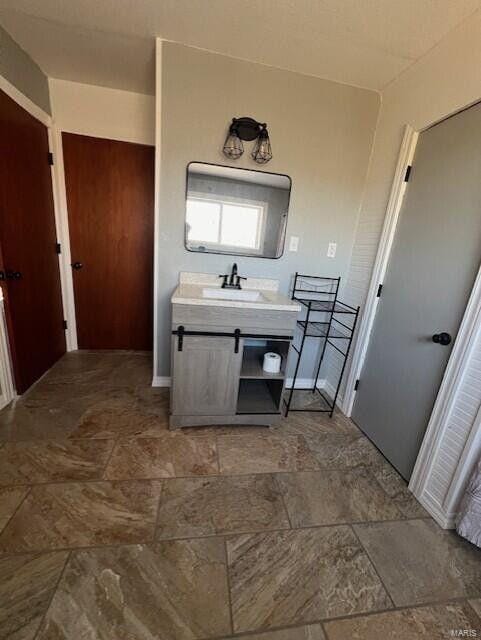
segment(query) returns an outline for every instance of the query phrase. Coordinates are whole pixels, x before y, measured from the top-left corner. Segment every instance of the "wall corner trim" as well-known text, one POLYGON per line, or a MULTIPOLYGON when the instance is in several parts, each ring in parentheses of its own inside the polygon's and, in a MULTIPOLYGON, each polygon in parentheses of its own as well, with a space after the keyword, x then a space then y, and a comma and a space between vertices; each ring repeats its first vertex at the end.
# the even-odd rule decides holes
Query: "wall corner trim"
POLYGON ((154 314, 153 323, 153 380, 160 379, 167 379, 158 376, 158 356, 159 342, 158 338, 159 322, 159 315, 158 311, 159 299, 159 267, 160 259, 159 255, 160 225, 161 177, 161 150, 162 126, 162 38, 156 38, 155 60, 155 171, 154 222, 154 270, 153 303, 154 314))

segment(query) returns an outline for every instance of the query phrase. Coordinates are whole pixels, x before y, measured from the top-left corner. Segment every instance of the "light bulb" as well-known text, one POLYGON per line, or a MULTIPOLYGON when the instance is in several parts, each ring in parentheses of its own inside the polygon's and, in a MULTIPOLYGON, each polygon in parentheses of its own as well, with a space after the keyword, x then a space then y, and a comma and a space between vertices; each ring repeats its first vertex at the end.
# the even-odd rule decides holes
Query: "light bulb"
POLYGON ((228 157, 233 159, 237 159, 243 154, 244 150, 242 140, 240 139, 234 126, 231 125, 229 132, 224 143, 223 150, 224 154, 228 157))
POLYGON ((263 128, 260 132, 254 148, 251 154, 252 158, 259 164, 264 164, 272 159, 272 151, 267 129, 263 128))

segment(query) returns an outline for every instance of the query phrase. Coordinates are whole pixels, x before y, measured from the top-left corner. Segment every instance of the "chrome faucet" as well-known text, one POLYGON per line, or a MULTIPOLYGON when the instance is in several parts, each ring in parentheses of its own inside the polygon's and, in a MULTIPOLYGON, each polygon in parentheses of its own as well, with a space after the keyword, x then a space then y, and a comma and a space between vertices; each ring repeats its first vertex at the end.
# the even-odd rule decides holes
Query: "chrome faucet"
POLYGON ((232 267, 231 274, 227 274, 219 275, 220 278, 223 278, 223 282, 221 288, 241 289, 240 280, 246 280, 246 278, 238 275, 238 268, 235 262, 232 267))

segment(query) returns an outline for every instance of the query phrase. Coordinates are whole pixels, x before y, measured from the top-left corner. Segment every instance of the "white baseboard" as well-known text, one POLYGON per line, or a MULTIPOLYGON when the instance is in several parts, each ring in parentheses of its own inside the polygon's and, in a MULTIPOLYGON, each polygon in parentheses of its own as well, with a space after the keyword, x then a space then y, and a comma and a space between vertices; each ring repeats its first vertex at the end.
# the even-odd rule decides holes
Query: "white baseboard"
MULTIPOLYGON (((319 379, 317 385, 317 389, 324 389, 331 398, 335 398, 334 397, 336 390, 326 379, 319 379)), ((315 379, 309 378, 298 378, 296 382, 296 388, 312 388, 313 383, 315 379)), ((286 389, 290 389, 292 384, 292 378, 287 378, 286 383, 286 389)), ((342 404, 341 399, 342 398, 338 397, 336 404, 342 411, 342 404)))
MULTIPOLYGON (((333 399, 336 392, 336 389, 326 380, 325 379, 323 387, 328 394, 333 399)), ((341 404, 339 397, 338 398, 336 403, 340 408, 341 404)))
POLYGON ((171 378, 167 376, 154 376, 152 382, 152 387, 170 387, 171 385, 171 378))
POLYGON ((426 490, 424 493, 416 497, 422 505, 439 525, 442 529, 455 529, 455 520, 456 514, 445 512, 442 507, 426 490))
MULTIPOLYGON (((314 379, 310 378, 297 378, 295 388, 301 388, 299 389, 308 388, 312 388, 313 382, 314 384, 314 379)), ((317 388, 321 389, 325 387, 326 380, 320 379, 317 383, 317 388)), ((292 386, 292 377, 286 379, 286 389, 290 389, 292 386)))

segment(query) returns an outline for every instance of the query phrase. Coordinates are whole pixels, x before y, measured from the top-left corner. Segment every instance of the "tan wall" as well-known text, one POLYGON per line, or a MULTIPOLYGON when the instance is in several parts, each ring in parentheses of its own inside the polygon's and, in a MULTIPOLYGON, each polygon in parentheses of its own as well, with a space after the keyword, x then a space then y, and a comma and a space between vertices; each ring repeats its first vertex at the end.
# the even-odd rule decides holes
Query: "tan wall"
MULTIPOLYGON (((162 64, 161 118, 162 122, 159 267, 158 332, 160 345, 158 376, 169 376, 169 348, 170 297, 181 270, 224 273, 235 260, 242 275, 278 277, 285 292, 295 271, 330 276, 346 275, 350 259, 356 223, 379 106, 379 97, 377 93, 235 59, 172 43, 163 43, 162 64), (232 116, 250 116, 268 123, 274 157, 264 170, 288 174, 292 179, 292 192, 287 234, 300 236, 299 251, 295 253, 286 252, 281 259, 234 258, 186 252, 184 245, 185 172, 187 163, 194 160, 231 165, 220 151, 232 116), (329 241, 338 242, 338 251, 335 260, 325 257, 329 241)), ((245 154, 234 166, 259 169, 249 156, 250 147, 247 143, 245 154)))
POLYGON ((11 37, 4 29, 0 27, 0 74, 39 107, 45 112, 50 114, 50 103, 48 82, 47 77, 36 63, 32 59, 11 37))
POLYGON ((376 253, 405 124, 421 129, 480 99, 481 91, 481 10, 471 18, 450 34, 425 56, 405 72, 382 93, 382 103, 371 164, 367 181, 349 275, 348 296, 353 303, 363 304, 376 253))
POLYGON ((50 78, 49 83, 52 106, 52 112, 55 125, 64 131, 97 137, 154 145, 155 141, 155 97, 147 95, 50 78))

